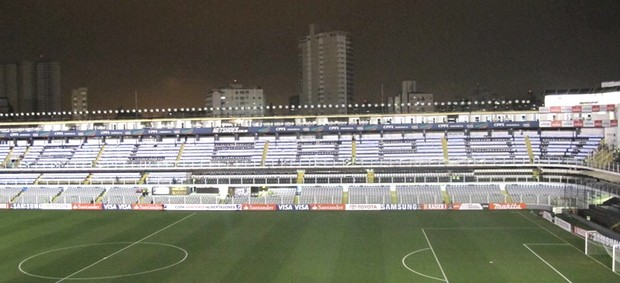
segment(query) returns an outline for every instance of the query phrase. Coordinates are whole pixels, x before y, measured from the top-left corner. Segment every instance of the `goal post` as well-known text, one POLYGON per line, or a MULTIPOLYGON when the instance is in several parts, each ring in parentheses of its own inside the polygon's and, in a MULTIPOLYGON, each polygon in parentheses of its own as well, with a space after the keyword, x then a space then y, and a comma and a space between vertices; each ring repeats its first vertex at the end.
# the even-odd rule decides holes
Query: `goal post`
POLYGON ((614 272, 618 272, 620 268, 619 264, 620 260, 620 246, 619 244, 615 244, 613 247, 612 256, 613 260, 612 261, 612 269, 614 272))
POLYGON ((608 256, 612 258, 611 265, 611 269, 615 272, 620 272, 620 243, 617 241, 609 238, 596 231, 586 231, 585 236, 585 246, 584 250, 586 255, 599 255, 608 256))
POLYGON ((584 250, 586 255, 602 255, 606 254, 611 255, 611 253, 607 251, 607 250, 601 240, 602 236, 598 231, 586 231, 585 236, 585 246, 584 250))

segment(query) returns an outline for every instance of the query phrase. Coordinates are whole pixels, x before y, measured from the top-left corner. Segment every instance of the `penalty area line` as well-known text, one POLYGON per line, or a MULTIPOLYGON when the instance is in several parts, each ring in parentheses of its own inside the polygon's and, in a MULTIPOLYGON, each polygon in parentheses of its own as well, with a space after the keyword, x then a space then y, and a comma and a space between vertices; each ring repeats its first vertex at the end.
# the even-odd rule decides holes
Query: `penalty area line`
POLYGON ((527 249, 542 261, 553 270, 568 282, 571 283, 573 282, 571 281, 559 271, 555 268, 548 262, 544 259, 528 246, 528 244, 523 244, 527 249))

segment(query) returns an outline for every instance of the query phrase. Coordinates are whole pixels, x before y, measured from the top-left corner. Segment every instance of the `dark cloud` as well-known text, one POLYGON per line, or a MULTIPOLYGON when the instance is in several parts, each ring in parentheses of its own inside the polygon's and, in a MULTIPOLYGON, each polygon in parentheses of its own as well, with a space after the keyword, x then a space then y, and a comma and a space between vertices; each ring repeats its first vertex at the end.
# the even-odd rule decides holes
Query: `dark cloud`
POLYGON ((284 1, 272 0, 254 1, 66 0, 3 0, 0 18, 0 62, 34 58, 41 53, 61 62, 64 95, 77 86, 89 86, 92 105, 98 108, 134 107, 133 92, 138 91, 141 105, 148 107, 191 107, 204 104, 204 94, 209 90, 236 80, 247 85, 263 87, 270 102, 286 103, 287 97, 295 94, 298 86, 298 64, 297 39, 306 34, 310 23, 317 23, 329 28, 351 32, 354 42, 356 86, 356 99, 379 99, 382 85, 387 96, 397 92, 402 79, 415 79, 422 90, 433 92, 441 99, 451 99, 468 95, 472 89, 480 87, 506 97, 523 97, 529 89, 592 87, 605 80, 620 80, 620 23, 620 2, 613 0, 585 1, 526 0, 518 1, 443 1, 431 0, 373 1, 361 0, 339 1, 316 0, 284 1))

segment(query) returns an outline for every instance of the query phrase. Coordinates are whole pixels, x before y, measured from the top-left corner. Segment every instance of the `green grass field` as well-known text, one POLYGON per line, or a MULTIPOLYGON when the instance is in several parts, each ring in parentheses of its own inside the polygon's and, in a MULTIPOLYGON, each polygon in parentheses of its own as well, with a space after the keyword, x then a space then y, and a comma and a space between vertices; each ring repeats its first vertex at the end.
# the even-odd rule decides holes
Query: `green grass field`
POLYGON ((116 211, 112 212, 62 211, 0 211, 0 282, 81 282, 93 280, 97 282, 614 282, 620 282, 620 276, 610 270, 610 257, 591 258, 583 254, 583 240, 563 231, 528 211, 404 211, 382 212, 221 212, 212 213, 116 211))

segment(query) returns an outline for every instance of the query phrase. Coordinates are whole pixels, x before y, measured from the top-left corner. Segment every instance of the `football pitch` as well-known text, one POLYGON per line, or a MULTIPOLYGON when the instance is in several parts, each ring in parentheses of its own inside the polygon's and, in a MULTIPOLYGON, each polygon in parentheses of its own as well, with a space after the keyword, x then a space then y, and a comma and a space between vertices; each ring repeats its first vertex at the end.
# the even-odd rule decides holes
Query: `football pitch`
POLYGON ((589 257, 583 253, 584 240, 564 231, 529 211, 401 211, 379 212, 227 212, 53 211, 8 210, 0 212, 0 282, 322 282, 613 282, 620 282, 620 276, 610 270, 611 258, 607 256, 589 257))

